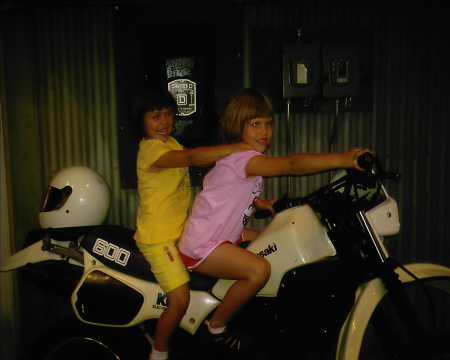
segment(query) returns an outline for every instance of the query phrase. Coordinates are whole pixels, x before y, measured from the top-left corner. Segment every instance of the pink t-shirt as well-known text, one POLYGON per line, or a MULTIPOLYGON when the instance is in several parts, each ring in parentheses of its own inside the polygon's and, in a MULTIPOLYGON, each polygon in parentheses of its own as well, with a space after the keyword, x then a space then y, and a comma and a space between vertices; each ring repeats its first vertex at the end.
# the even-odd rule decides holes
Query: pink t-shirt
POLYGON ((204 259, 219 245, 224 242, 230 242, 234 243, 238 240, 254 209, 254 204, 260 196, 262 191, 262 176, 247 178, 245 170, 248 161, 255 156, 265 156, 258 152, 252 150, 233 154, 218 161, 215 166, 205 177, 202 190, 196 197, 193 204, 192 212, 186 223, 183 234, 179 243, 179 249, 182 254, 194 259, 204 259))

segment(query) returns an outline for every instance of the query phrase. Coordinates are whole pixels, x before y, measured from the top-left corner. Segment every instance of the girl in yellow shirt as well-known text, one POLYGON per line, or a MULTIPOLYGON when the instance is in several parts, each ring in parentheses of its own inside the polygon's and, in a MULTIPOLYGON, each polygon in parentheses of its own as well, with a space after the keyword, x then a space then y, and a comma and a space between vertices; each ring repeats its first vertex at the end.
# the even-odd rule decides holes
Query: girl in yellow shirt
POLYGON ((141 135, 137 160, 137 168, 139 203, 137 215, 135 238, 137 245, 149 263, 159 284, 168 297, 168 305, 159 318, 156 329, 154 346, 149 360, 167 360, 170 338, 178 326, 187 309, 190 299, 188 283, 189 275, 180 257, 176 245, 181 235, 187 217, 191 199, 191 193, 188 166, 207 166, 233 153, 247 150, 251 148, 242 142, 233 144, 186 149, 171 136, 174 125, 176 110, 175 100, 169 92, 159 87, 143 84, 137 90, 133 99, 132 110, 133 118, 141 135))

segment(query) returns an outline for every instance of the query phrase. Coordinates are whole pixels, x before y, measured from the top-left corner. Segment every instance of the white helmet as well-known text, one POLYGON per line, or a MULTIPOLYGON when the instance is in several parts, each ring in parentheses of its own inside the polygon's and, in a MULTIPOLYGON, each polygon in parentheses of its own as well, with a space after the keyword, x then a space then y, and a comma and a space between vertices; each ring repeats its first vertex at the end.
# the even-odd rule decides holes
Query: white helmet
POLYGON ((80 166, 72 166, 62 170, 55 175, 49 185, 39 217, 39 221, 42 228, 56 228, 101 225, 105 220, 109 210, 110 202, 110 192, 108 184, 102 176, 95 171, 88 167, 80 166))

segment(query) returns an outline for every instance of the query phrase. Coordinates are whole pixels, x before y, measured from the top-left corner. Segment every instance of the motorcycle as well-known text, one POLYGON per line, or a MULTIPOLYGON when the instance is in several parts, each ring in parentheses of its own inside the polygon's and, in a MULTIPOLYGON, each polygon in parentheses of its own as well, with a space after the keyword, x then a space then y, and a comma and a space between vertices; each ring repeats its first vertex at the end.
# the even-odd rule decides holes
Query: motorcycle
MULTIPOLYGON (((364 154, 359 161, 366 172, 350 169, 340 171, 329 184, 305 197, 278 199, 274 205, 275 213, 263 231, 245 248, 267 259, 272 267, 270 279, 253 300, 234 317, 236 324, 254 336, 254 346, 243 355, 214 354, 199 345, 199 328, 220 303, 233 281, 212 278, 192 272, 190 284, 191 300, 187 311, 173 340, 172 358, 200 358, 291 359, 331 359, 342 360, 385 359, 450 359, 450 268, 433 264, 399 265, 388 253, 384 240, 400 231, 397 203, 388 193, 384 185, 385 180, 399 180, 399 174, 384 171, 381 162, 370 154, 364 154)), ((167 297, 156 282, 149 266, 135 245, 132 229, 100 224, 106 215, 100 215, 93 225, 79 226, 64 219, 68 211, 64 211, 76 189, 68 179, 50 185, 40 221, 44 228, 29 232, 25 247, 1 264, 1 272, 24 267, 42 281, 60 286, 69 292, 74 317, 58 323, 38 340, 32 351, 32 359, 60 360, 67 359, 147 359, 153 339, 154 324, 167 305, 167 297), (54 218, 64 225, 51 227, 48 218, 55 211, 63 211, 54 218)), ((103 208, 109 207, 109 201, 103 201, 103 208)), ((254 217, 263 217, 268 214, 256 213, 254 217)), ((75 171, 80 174, 84 168, 76 167, 75 171)))

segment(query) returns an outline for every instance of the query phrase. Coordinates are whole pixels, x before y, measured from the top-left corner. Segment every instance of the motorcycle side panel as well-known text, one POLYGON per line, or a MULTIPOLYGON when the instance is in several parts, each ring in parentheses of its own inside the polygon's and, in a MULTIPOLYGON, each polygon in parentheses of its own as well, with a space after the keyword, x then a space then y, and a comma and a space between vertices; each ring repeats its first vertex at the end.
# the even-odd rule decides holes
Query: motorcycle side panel
MULTIPOLYGON (((271 265, 271 276, 268 282, 265 286, 258 294, 258 296, 274 297, 277 295, 281 280, 285 273, 294 268, 307 264, 319 261, 325 258, 336 255, 336 251, 327 235, 326 229, 322 224, 314 212, 308 204, 278 213, 268 225, 249 245, 246 249, 267 259, 271 265)), ((213 294, 222 299, 225 294, 234 281, 228 280, 219 280, 212 290, 213 294)))
POLYGON ((148 263, 143 255, 139 250, 133 237, 135 231, 118 226, 109 225, 99 227, 91 231, 86 235, 81 244, 88 253, 104 264, 113 269, 144 280, 151 281, 156 281, 154 276, 148 263))
MULTIPOLYGON (((133 326, 147 320, 158 318, 167 306, 167 296, 157 283, 136 278, 108 267, 86 253, 85 258, 85 271, 79 283, 73 293, 71 301, 73 309, 78 319, 86 323, 105 326, 126 327, 133 326)), ((206 316, 218 306, 219 302, 207 292, 197 291, 191 291, 191 299, 190 304, 180 326, 193 335, 206 316)))
MULTIPOLYGON (((362 285, 357 289, 355 304, 341 330, 336 353, 336 360, 358 360, 362 342, 367 327, 371 317, 377 306, 387 292, 381 280, 378 278, 362 285)), ((432 264, 412 264, 405 267, 416 276, 421 279, 431 277, 450 277, 450 268, 432 264)), ((403 282, 409 282, 415 279, 400 269, 395 269, 399 275, 399 279, 403 282)))

